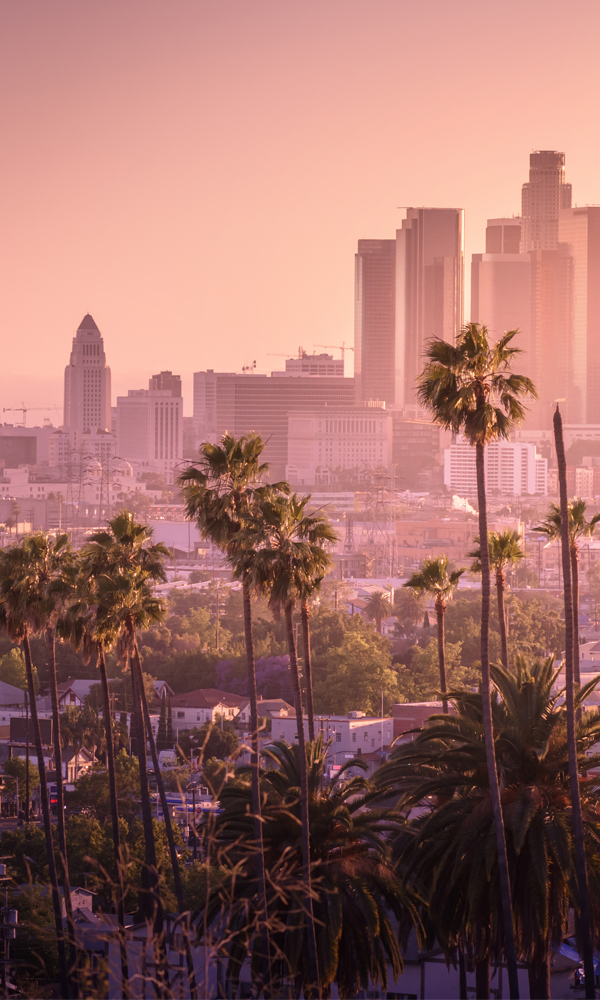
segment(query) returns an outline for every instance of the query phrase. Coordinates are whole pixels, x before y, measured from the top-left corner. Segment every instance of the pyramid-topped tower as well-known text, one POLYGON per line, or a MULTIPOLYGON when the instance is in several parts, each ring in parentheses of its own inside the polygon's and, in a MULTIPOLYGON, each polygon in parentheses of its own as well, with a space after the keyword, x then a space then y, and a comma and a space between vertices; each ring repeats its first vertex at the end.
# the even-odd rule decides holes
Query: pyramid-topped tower
POLYGON ((79 448, 82 434, 110 430, 111 420, 111 378, 110 369, 107 365, 102 335, 92 316, 88 313, 84 317, 73 339, 69 364, 65 367, 64 420, 64 428, 69 433, 71 447, 79 448))

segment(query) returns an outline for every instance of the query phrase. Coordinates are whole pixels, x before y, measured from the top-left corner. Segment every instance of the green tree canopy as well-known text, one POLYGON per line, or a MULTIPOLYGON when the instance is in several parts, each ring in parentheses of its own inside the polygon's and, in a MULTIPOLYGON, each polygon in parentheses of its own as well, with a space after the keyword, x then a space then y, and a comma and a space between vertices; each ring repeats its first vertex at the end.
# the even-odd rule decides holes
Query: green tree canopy
MULTIPOLYGON (((22 652, 18 647, 14 647, 0 659, 0 681, 9 684, 22 690, 27 690, 27 683, 25 663, 24 657, 22 652)), ((37 670, 34 666, 33 670, 34 686, 36 694, 39 692, 40 684, 37 670)))

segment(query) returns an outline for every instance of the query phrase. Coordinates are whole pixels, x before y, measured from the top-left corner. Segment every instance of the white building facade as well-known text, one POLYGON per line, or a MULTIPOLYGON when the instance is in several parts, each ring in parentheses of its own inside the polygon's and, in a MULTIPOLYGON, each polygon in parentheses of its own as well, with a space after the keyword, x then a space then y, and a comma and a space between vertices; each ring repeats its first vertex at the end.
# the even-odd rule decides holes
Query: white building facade
MULTIPOLYGON (((534 443, 498 441, 485 446, 485 466, 486 488, 490 493, 495 492, 501 496, 547 495, 548 464, 546 459, 539 455, 534 443)), ((463 496, 476 496, 477 492, 475 448, 464 437, 458 436, 456 442, 444 451, 444 484, 450 490, 463 496)))
POLYGON ((393 428, 392 415, 380 405, 371 407, 325 407, 312 411, 291 411, 288 416, 288 462, 285 476, 292 485, 327 485, 335 481, 337 470, 364 470, 380 467, 388 468, 391 464, 393 428))
MULTIPOLYGON (((335 757, 335 762, 339 764, 352 757, 379 751, 391 744, 393 737, 393 719, 388 717, 366 717, 363 712, 356 711, 344 716, 315 716, 315 733, 323 735, 324 742, 333 740, 328 756, 335 757)), ((290 718, 281 717, 272 721, 272 740, 285 740, 290 746, 298 741, 297 723, 295 716, 290 718)), ((304 718, 305 736, 308 740, 308 719, 304 718)))
POLYGON ((181 396, 174 396, 170 390, 159 390, 141 389, 129 391, 126 397, 117 397, 117 453, 131 463, 140 471, 151 470, 164 473, 171 484, 183 459, 183 401, 181 396))

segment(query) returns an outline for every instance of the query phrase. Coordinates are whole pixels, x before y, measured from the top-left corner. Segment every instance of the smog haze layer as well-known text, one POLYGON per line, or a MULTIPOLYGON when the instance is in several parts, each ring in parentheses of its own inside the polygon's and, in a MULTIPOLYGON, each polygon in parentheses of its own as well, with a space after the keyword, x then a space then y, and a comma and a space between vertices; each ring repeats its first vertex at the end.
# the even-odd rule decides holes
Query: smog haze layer
POLYGON ((485 219, 518 212, 531 149, 564 149, 575 203, 600 202, 597 44, 600 10, 596 2, 515 2, 356 0, 169 1, 2 0, 0 7, 0 79, 3 156, 0 323, 3 344, 0 395, 3 407, 62 404, 62 383, 72 335, 88 310, 103 332, 115 395, 146 384, 149 373, 168 368, 183 375, 187 412, 191 412, 191 372, 200 369, 234 370, 256 359, 260 371, 282 366, 270 354, 353 340, 353 258, 358 238, 392 238, 407 205, 456 206, 466 209, 466 256, 484 250, 485 219))

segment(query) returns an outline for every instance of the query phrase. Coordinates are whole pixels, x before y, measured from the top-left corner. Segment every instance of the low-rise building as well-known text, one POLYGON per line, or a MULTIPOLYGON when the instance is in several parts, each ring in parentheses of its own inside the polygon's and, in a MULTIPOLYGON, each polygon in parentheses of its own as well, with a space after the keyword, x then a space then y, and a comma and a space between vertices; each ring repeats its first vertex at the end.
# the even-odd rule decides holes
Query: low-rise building
POLYGON ((323 407, 315 410, 291 411, 288 416, 288 463, 286 469, 286 477, 292 485, 329 485, 337 482, 341 471, 355 471, 358 475, 372 468, 388 468, 392 462, 392 414, 381 404, 371 407, 323 407))
MULTIPOLYGON (((315 735, 322 734, 325 743, 331 739, 332 743, 328 756, 328 761, 339 765, 354 757, 376 750, 382 751, 391 744, 393 737, 393 719, 389 717, 368 717, 361 711, 352 711, 345 715, 315 715, 315 735)), ((297 723, 295 715, 291 717, 281 717, 273 721, 272 730, 273 739, 285 740, 290 746, 298 741, 297 723)), ((305 716, 304 726, 306 739, 308 739, 308 720, 305 716)))
POLYGON ((174 735, 177 739, 178 732, 200 726, 207 722, 214 722, 221 718, 227 721, 234 721, 237 717, 243 704, 247 702, 247 698, 240 697, 217 689, 199 689, 171 698, 171 705, 174 735))

